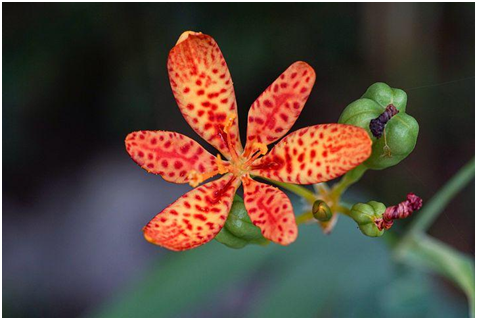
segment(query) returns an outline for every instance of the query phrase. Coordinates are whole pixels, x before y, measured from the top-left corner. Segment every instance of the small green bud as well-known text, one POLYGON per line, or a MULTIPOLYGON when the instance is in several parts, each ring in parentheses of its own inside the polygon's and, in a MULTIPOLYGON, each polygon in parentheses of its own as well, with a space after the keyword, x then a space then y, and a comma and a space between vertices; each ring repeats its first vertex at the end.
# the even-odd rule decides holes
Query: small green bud
POLYGON ((390 167, 395 165, 407 157, 413 150, 416 144, 419 130, 419 126, 416 120, 406 113, 407 94, 402 90, 393 88, 384 83, 376 83, 369 87, 363 96, 346 107, 340 116, 339 123, 354 125, 366 129, 373 142, 372 155, 363 164, 371 169, 378 170, 390 167), (372 120, 376 119, 388 109, 387 108, 392 105, 397 109, 398 113, 394 115, 385 123, 383 135, 378 137, 373 134, 370 129, 370 124, 372 120))
POLYGON ((328 205, 324 201, 320 200, 318 200, 314 202, 312 209, 312 211, 314 218, 320 221, 325 222, 323 221, 328 221, 332 218, 332 214, 331 210, 328 205))
POLYGON ((350 217, 357 223, 359 228, 364 235, 372 237, 378 237, 383 235, 384 230, 379 230, 375 222, 376 219, 381 219, 384 212, 385 212, 386 208, 387 207, 383 204, 375 201, 371 201, 366 204, 360 203, 355 204, 351 209, 350 213, 350 217))
POLYGON ((249 244, 256 244, 263 245, 268 244, 268 240, 263 237, 259 228, 253 224, 247 212, 241 197, 235 196, 230 212, 224 226, 220 232, 216 235, 215 239, 226 246, 237 249, 242 248, 249 244))

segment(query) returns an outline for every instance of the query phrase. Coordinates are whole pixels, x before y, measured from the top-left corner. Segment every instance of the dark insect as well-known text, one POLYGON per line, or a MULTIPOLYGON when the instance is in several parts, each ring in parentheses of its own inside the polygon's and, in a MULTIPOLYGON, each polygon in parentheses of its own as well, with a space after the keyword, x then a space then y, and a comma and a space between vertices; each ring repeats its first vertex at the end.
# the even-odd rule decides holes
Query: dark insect
POLYGON ((386 209, 381 219, 376 219, 375 222, 379 230, 388 229, 393 225, 393 221, 397 219, 403 219, 411 215, 415 211, 419 210, 422 206, 423 202, 421 198, 410 192, 407 196, 407 200, 402 202, 397 205, 386 208, 386 209))
POLYGON ((385 126, 390 119, 399 112, 395 106, 391 104, 386 107, 386 108, 384 112, 378 117, 377 118, 370 121, 370 125, 369 125, 371 133, 373 134, 373 136, 379 139, 383 134, 385 127, 385 126))

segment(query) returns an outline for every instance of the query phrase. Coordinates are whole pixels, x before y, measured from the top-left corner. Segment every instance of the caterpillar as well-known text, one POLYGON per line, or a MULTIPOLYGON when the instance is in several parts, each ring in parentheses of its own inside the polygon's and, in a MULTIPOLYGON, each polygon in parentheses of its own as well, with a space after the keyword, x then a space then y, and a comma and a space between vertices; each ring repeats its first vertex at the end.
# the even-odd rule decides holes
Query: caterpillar
POLYGON ((386 108, 384 112, 376 118, 370 121, 370 125, 369 126, 370 130, 374 137, 378 138, 379 140, 383 134, 385 127, 385 126, 390 119, 398 113, 399 113, 399 111, 394 105, 390 104, 386 108))

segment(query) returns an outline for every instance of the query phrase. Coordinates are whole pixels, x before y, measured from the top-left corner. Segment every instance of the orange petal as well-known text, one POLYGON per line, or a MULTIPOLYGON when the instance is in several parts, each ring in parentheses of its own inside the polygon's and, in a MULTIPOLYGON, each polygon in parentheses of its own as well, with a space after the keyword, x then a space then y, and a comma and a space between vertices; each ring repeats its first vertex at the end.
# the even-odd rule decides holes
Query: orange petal
POLYGON ((174 251, 188 250, 206 243, 213 239, 222 228, 225 222, 231 207, 236 190, 240 184, 240 180, 231 175, 227 175, 217 180, 212 181, 192 190, 184 195, 153 218, 143 229, 144 235, 147 241, 174 251))
POLYGON ((188 183, 194 177, 194 173, 201 174, 213 173, 217 171, 216 158, 208 152, 195 141, 181 134, 175 132, 159 131, 137 131, 129 134, 126 138, 125 142, 127 151, 133 160, 144 169, 151 173, 160 175, 167 181, 177 183, 188 183))
POLYGON ((172 90, 181 111, 185 119, 198 134, 221 152, 226 158, 231 159, 231 152, 228 147, 226 139, 230 139, 235 153, 241 154, 242 150, 239 133, 235 94, 231 77, 223 56, 217 44, 213 38, 204 34, 192 32, 185 32, 180 38, 177 44, 170 52, 168 62, 168 69, 172 90))
POLYGON ((298 130, 290 134, 282 140, 264 157, 257 159, 253 164, 251 174, 261 176, 279 181, 298 184, 310 184, 328 181, 342 175, 367 159, 371 153, 372 142, 367 133, 364 129, 349 125, 335 124, 326 124, 308 127, 298 130))
POLYGON ((267 145, 276 141, 286 134, 293 125, 300 114, 307 100, 315 81, 315 73, 312 67, 306 63, 300 61, 294 63, 273 82, 258 98, 252 105, 248 115, 247 138, 246 149, 247 153, 252 152, 254 142, 263 143, 267 145))
POLYGON ((298 229, 296 224, 292 206, 290 201, 286 194, 274 187, 266 184, 255 181, 252 179, 246 179, 244 182, 244 202, 248 213, 253 223, 260 228, 264 237, 272 241, 282 245, 287 245, 295 241, 298 233, 298 229))

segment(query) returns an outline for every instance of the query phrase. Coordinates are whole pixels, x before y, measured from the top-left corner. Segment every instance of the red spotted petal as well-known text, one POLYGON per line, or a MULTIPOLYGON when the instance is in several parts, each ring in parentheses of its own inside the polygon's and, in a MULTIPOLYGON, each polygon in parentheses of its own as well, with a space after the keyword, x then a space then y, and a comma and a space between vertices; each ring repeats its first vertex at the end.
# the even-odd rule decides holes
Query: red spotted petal
POLYGON ((196 142, 188 137, 175 132, 159 131, 137 131, 129 134, 126 138, 125 142, 127 151, 133 160, 144 169, 151 173, 160 175, 167 181, 177 183, 188 183, 193 176, 193 173, 203 174, 212 173, 210 176, 215 175, 217 170, 216 158, 208 152, 196 142))
POLYGON ((186 32, 180 38, 177 44, 170 52, 168 62, 168 69, 172 90, 181 111, 186 120, 197 133, 217 149, 226 157, 230 159, 231 155, 226 139, 230 139, 236 152, 240 154, 242 150, 239 133, 235 94, 231 77, 223 56, 217 44, 213 38, 205 34, 190 32, 186 32))
POLYGON ((240 184, 240 180, 231 175, 226 175, 220 179, 210 182, 192 190, 184 195, 153 218, 143 229, 146 240, 154 244, 176 251, 188 250, 206 243, 213 239, 222 228, 225 222, 231 207, 236 190, 240 184))
POLYGON ((292 205, 287 195, 275 187, 249 179, 244 182, 244 202, 248 213, 253 223, 260 228, 264 237, 272 241, 282 245, 287 245, 295 241, 298 231, 292 205))
POLYGON ((279 181, 298 184, 309 184, 323 182, 333 179, 342 175, 367 159, 371 153, 372 142, 365 130, 351 125, 333 124, 327 124, 308 127, 295 131, 284 138, 265 156, 256 160, 253 164, 251 174, 268 178, 279 181))
POLYGON ((312 67, 306 63, 300 61, 294 63, 273 82, 259 97, 253 104, 249 112, 248 121, 246 150, 251 153, 254 142, 262 143, 267 145, 276 141, 286 134, 294 124, 301 112, 307 100, 315 81, 315 73, 312 67))

